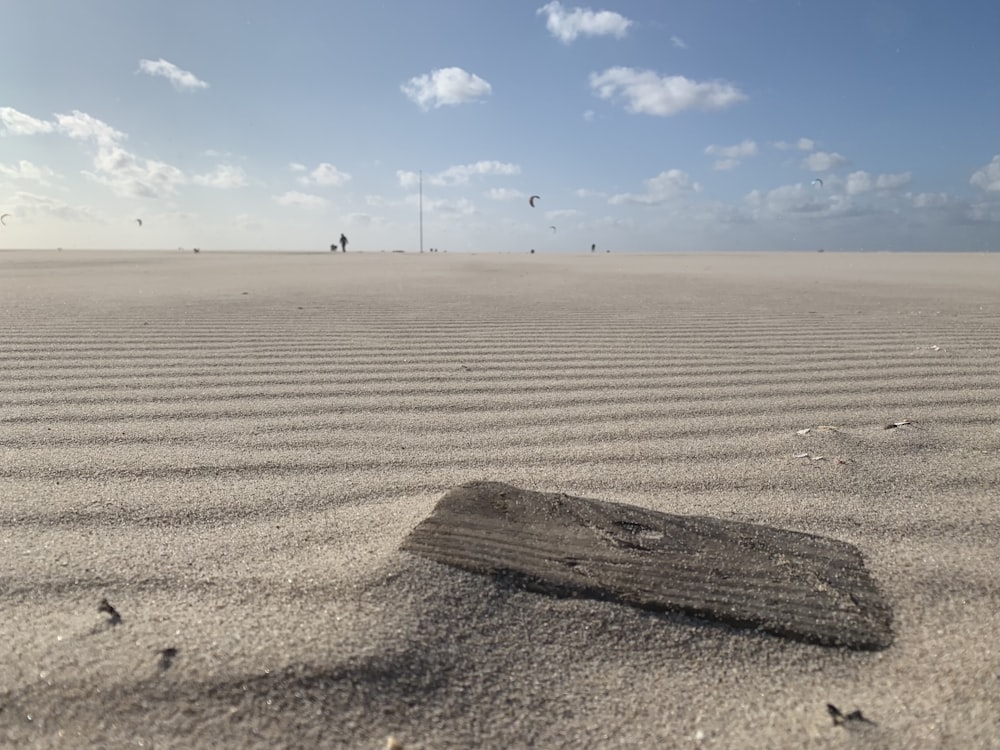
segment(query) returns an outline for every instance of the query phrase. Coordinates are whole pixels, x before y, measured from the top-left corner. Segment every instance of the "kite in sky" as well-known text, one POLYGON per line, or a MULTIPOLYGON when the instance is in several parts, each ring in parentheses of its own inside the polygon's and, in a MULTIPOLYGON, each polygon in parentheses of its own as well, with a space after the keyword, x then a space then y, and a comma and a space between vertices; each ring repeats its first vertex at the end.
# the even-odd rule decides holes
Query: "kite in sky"
POLYGON ((4 226, 6 226, 4 219, 10 216, 10 214, 9 213, 5 213, 1 215, 0 216, 0 223, 4 226))
POLYGON ((136 219, 136 221, 139 227, 142 227, 143 224, 142 219, 136 219))
POLYGON ((541 198, 537 195, 532 195, 529 199, 529 203, 533 208, 535 205, 535 201, 541 198))
POLYGON ((813 185, 818 185, 819 187, 823 187, 823 180, 819 178, 814 178, 811 183, 813 185))

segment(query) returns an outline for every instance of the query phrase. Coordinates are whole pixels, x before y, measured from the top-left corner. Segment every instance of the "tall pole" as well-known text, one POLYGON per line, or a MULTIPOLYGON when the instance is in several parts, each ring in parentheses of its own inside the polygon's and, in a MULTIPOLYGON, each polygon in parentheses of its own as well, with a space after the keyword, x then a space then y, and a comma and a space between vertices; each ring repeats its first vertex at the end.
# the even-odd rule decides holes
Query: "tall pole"
POLYGON ((419 247, 420 253, 423 253, 423 225, 422 202, 422 169, 419 172, 419 247))

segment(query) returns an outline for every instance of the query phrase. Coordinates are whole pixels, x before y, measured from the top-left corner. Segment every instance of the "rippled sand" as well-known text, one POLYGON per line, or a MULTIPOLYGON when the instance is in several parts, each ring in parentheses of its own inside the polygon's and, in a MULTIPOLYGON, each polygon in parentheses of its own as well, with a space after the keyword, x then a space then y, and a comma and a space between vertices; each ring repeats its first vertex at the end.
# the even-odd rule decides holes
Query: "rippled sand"
POLYGON ((567 256, 4 252, 0 262, 0 747, 383 747, 391 734, 410 748, 621 747, 998 747, 1000 648, 998 366, 1000 362, 1000 255, 890 254, 567 256), (593 601, 559 600, 511 589, 398 551, 403 539, 449 487, 477 478, 628 503, 668 512, 713 515, 823 534, 857 545, 895 610, 896 643, 883 653, 851 653, 593 601), (877 722, 833 726, 827 702, 877 722), (122 615, 118 626, 97 609, 103 597, 122 615))

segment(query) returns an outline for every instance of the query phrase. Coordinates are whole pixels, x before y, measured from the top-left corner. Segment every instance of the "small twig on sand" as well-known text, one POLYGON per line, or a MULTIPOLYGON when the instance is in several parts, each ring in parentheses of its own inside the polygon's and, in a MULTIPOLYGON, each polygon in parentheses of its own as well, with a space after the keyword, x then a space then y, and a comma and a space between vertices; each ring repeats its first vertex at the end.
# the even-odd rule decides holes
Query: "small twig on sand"
POLYGON ((828 702, 827 710, 833 720, 835 726, 845 725, 849 722, 855 722, 875 725, 875 722, 867 719, 859 709, 855 709, 847 714, 843 714, 838 707, 828 702))
POLYGON ((796 431, 796 434, 801 435, 806 435, 813 431, 840 432, 838 427, 830 425, 819 425, 817 426, 804 428, 796 431))
POLYGON ((178 655, 179 649, 172 647, 164 648, 158 652, 160 659, 157 666, 162 670, 168 669, 172 664, 174 658, 178 655))
POLYGON ((98 607, 98 612, 109 614, 109 624, 113 626, 121 624, 123 620, 120 614, 109 602, 106 597, 102 599, 98 607))

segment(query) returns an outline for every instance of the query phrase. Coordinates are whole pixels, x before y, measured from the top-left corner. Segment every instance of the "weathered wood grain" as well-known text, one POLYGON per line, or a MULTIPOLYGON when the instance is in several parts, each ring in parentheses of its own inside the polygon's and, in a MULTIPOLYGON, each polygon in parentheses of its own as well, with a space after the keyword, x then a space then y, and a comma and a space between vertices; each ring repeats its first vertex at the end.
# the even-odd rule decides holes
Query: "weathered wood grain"
POLYGON ((585 597, 619 602, 651 611, 678 612, 813 643, 867 650, 886 649, 893 641, 891 609, 867 571, 860 552, 850 544, 829 538, 765 526, 703 517, 671 515, 627 505, 560 494, 532 492, 501 483, 477 482, 455 487, 441 498, 431 515, 418 525, 404 541, 402 549, 469 571, 504 578, 530 590, 558 596, 585 597))

